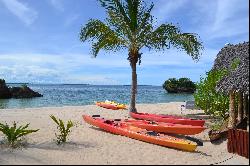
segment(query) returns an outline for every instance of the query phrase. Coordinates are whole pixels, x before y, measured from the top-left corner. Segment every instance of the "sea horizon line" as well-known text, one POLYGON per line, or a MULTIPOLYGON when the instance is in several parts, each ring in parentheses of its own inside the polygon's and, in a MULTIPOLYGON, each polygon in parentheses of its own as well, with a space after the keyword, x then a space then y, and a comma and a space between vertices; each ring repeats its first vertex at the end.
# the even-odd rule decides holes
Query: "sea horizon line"
MULTIPOLYGON (((22 84, 29 85, 86 85, 101 86, 132 86, 128 84, 97 84, 81 83, 24 83, 20 82, 16 83, 11 82, 9 83, 5 83, 11 85, 15 84, 24 85, 22 84)), ((138 86, 162 86, 160 85, 154 85, 142 84, 138 84, 138 86)))

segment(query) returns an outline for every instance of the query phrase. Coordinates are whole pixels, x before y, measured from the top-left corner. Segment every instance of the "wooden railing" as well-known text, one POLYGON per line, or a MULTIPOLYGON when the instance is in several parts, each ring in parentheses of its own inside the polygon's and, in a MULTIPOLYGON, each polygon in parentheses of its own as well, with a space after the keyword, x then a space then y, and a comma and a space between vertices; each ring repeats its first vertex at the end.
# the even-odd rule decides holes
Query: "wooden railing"
POLYGON ((229 129, 228 132, 228 139, 227 148, 229 153, 235 153, 239 155, 244 157, 249 158, 249 132, 247 130, 235 129, 229 129))

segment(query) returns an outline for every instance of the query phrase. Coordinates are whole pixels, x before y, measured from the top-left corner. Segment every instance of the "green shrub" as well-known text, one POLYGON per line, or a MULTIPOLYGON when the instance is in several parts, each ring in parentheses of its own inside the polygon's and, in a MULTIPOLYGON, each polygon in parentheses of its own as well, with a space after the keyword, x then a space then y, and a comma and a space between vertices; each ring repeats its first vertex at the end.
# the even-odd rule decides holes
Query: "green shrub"
POLYGON ((197 83, 197 89, 195 95, 194 93, 195 104, 200 108, 207 114, 217 117, 220 117, 226 120, 229 107, 229 98, 228 96, 218 92, 216 92, 216 88, 217 82, 221 80, 228 73, 227 70, 212 70, 206 73, 206 78, 201 78, 199 83, 197 83))
POLYGON ((179 93, 181 92, 194 93, 196 89, 195 83, 193 82, 188 78, 182 78, 178 79, 174 78, 169 78, 171 79, 166 80, 163 85, 163 88, 170 93, 179 93))
POLYGON ((55 133, 55 134, 57 138, 57 144, 65 143, 67 140, 67 138, 70 132, 71 132, 70 127, 71 129, 74 125, 72 121, 70 120, 68 121, 66 126, 65 127, 64 123, 61 119, 57 119, 55 116, 51 115, 50 114, 51 119, 57 124, 57 129, 58 129, 60 133, 59 135, 55 133))
POLYGON ((27 84, 23 84, 22 83, 21 88, 25 89, 28 88, 27 84))
POLYGON ((14 121, 13 126, 9 126, 7 123, 5 124, 0 123, 0 130, 5 136, 7 140, 9 145, 14 148, 15 147, 22 141, 22 137, 31 133, 36 132, 40 129, 34 130, 27 130, 27 129, 29 125, 29 124, 24 125, 26 126, 21 126, 17 127, 16 121, 15 123, 14 121))

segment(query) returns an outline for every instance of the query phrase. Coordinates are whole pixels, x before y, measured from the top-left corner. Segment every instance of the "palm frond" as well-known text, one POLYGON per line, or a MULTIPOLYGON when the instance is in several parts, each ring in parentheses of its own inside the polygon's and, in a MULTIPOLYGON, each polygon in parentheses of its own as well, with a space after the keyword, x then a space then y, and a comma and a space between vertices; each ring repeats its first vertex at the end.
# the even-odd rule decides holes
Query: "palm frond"
POLYGON ((157 50, 162 50, 170 48, 171 44, 175 48, 183 50, 195 60, 198 60, 200 55, 200 50, 204 48, 199 40, 199 36, 195 34, 189 33, 181 33, 178 27, 175 26, 171 24, 162 24, 157 28, 150 34, 149 35, 145 35, 144 40, 145 46, 149 48, 153 48, 157 50))
POLYGON ((92 47, 92 51, 94 56, 96 57, 100 49, 109 50, 118 50, 126 46, 126 41, 120 38, 119 39, 119 34, 118 34, 105 24, 99 20, 91 20, 85 25, 87 26, 82 27, 80 34, 80 40, 84 42, 85 41, 89 39, 93 42, 92 47))
POLYGON ((131 22, 128 15, 127 14, 125 8, 126 10, 124 3, 120 0, 98 0, 100 1, 102 6, 108 11, 113 11, 119 15, 121 20, 125 22, 126 24, 130 26, 131 30, 132 29, 131 22))

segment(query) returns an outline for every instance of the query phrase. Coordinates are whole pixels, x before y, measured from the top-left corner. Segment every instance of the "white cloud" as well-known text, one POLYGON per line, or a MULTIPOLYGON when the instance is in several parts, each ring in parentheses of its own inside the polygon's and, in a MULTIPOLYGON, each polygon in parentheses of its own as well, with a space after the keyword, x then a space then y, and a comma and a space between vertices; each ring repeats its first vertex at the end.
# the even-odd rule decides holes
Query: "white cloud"
POLYGON ((156 19, 157 17, 157 22, 160 23, 166 20, 170 17, 172 17, 172 15, 185 5, 188 1, 189 0, 175 0, 171 1, 161 0, 157 3, 158 5, 156 6, 155 4, 155 7, 153 11, 153 15, 157 16, 156 19))
MULTIPOLYGON (((206 41, 214 40, 219 38, 238 37, 241 35, 247 35, 249 32, 249 0, 219 0, 207 1, 195 0, 190 1, 182 0, 172 1, 160 0, 155 7, 153 14, 158 19, 160 23, 171 20, 172 21, 178 19, 177 16, 182 17, 188 20, 189 26, 185 27, 188 31, 197 33, 206 41)), ((186 26, 181 22, 183 26, 186 26)))
POLYGON ((63 0, 49 0, 50 4, 56 9, 60 11, 64 11, 64 7, 62 1, 63 0))
POLYGON ((66 18, 65 21, 65 26, 69 26, 73 24, 80 16, 79 14, 74 14, 76 15, 71 15, 66 18))
POLYGON ((217 8, 215 14, 215 19, 212 25, 209 29, 211 32, 210 38, 228 37, 235 36, 247 33, 249 33, 249 16, 248 18, 245 14, 243 18, 242 16, 242 12, 246 14, 248 13, 248 11, 249 1, 241 0, 219 0, 217 4, 217 8))
MULTIPOLYGON (((130 78, 130 73, 126 73, 131 70, 127 59, 126 55, 105 55, 101 54, 96 58, 91 58, 91 56, 87 54, 64 54, 60 55, 56 54, 34 54, 24 53, 22 54, 0 54, 0 77, 4 78, 9 82, 21 82, 42 83, 80 83, 103 84, 122 84, 119 80, 126 78, 130 78), (103 70, 108 71, 104 74, 103 70), (114 69, 119 72, 112 71, 114 69)), ((167 67, 172 66, 184 68, 192 70, 196 68, 200 70, 209 68, 219 50, 206 50, 203 55, 200 61, 196 63, 187 55, 183 52, 172 49, 164 52, 149 52, 142 55, 142 63, 140 67, 138 67, 138 73, 141 68, 148 69, 152 67, 165 66, 167 67)))
POLYGON ((41 54, 2 54, 0 57, 0 78, 5 78, 9 82, 19 82, 42 83, 80 83, 103 84, 117 84, 120 82, 114 78, 110 78, 108 74, 96 74, 92 75, 92 73, 85 72, 83 68, 90 66, 94 67, 96 66, 107 65, 107 61, 98 60, 98 58, 92 60, 89 55, 81 55, 77 54, 71 55, 63 55, 41 54), (75 70, 79 70, 77 69, 81 69, 82 73, 76 73, 75 70), (97 63, 94 63, 96 59, 97 63))
POLYGON ((3 3, 10 12, 16 16, 23 22, 27 25, 31 25, 36 19, 38 14, 37 15, 37 11, 29 7, 27 6, 29 5, 19 2, 21 1, 15 0, 2 0, 3 3))
POLYGON ((249 5, 249 1, 241 0, 218 0, 216 1, 210 1, 206 3, 200 4, 202 3, 199 4, 200 10, 207 11, 202 13, 202 15, 198 15, 201 13, 197 13, 197 15, 194 19, 201 18, 199 19, 203 21, 199 23, 201 24, 197 24, 199 28, 200 33, 206 41, 220 38, 235 37, 237 38, 238 35, 244 35, 248 33, 249 33, 249 17, 248 13, 249 11, 248 7, 249 5))

